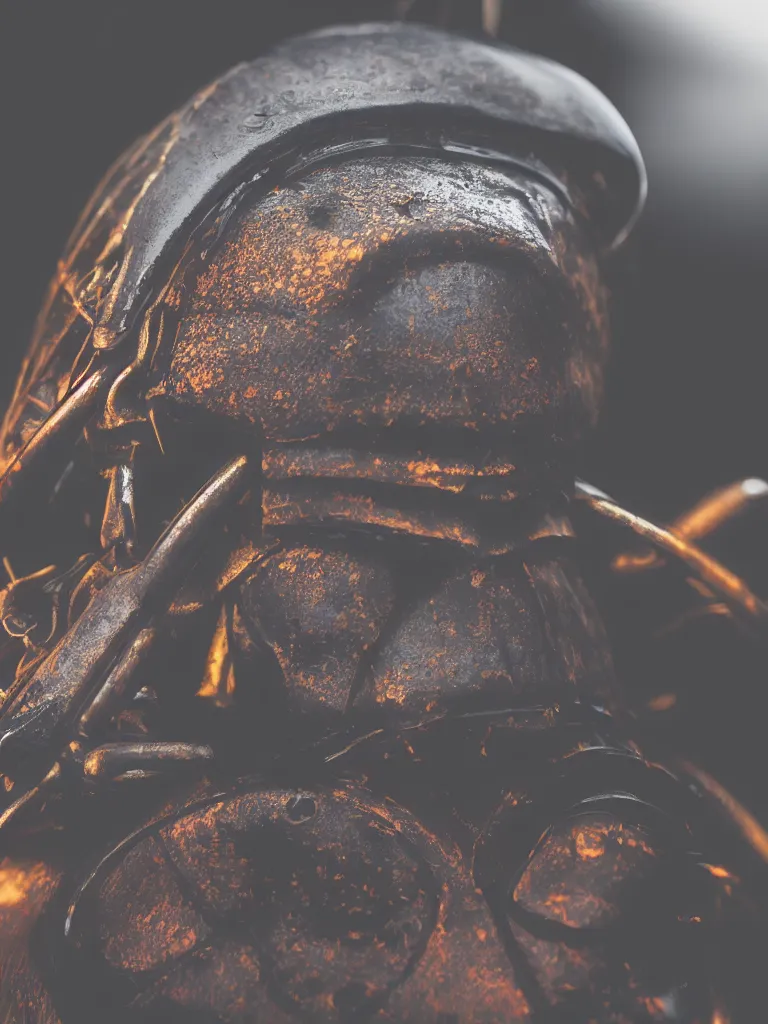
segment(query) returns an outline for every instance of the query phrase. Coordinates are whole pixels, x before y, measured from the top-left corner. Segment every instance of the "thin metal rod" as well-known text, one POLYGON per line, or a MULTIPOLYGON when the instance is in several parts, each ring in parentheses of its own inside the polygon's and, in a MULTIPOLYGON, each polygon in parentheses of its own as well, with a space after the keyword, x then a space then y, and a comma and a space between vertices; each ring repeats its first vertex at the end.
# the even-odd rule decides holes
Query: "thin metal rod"
POLYGON ((752 814, 709 774, 690 762, 684 761, 681 766, 717 804, 736 827, 748 844, 762 860, 768 864, 768 833, 752 814))
POLYGON ((43 480, 58 479, 57 466, 70 459, 72 447, 108 389, 116 372, 115 367, 105 366, 96 370, 66 398, 42 424, 36 432, 0 475, 0 523, 4 532, 8 530, 14 511, 26 494, 43 480))
POLYGON ((494 38, 498 36, 503 10, 503 0, 482 0, 482 10, 483 28, 486 33, 494 38))
POLYGON ((21 810, 32 805, 39 799, 45 798, 48 794, 58 783, 61 777, 61 764, 57 761, 38 784, 28 788, 16 799, 0 813, 0 831, 4 828, 21 810))
POLYGON ((153 648, 154 642, 157 636, 157 629, 148 628, 141 631, 119 659, 103 685, 80 717, 78 728, 80 735, 84 737, 91 736, 106 724, 122 707, 131 690, 135 692, 140 688, 141 682, 140 672, 153 648))
MULTIPOLYGON (((746 478, 712 492, 681 515, 668 528, 670 533, 690 541, 696 541, 715 533, 729 522, 750 510, 768 504, 768 483, 758 478, 746 478)), ((611 566, 618 572, 638 572, 661 566, 664 560, 659 551, 648 550, 635 553, 629 552, 616 555, 611 566)))
POLYGON ((768 638, 768 607, 747 585, 742 579, 688 540, 625 509, 594 487, 581 481, 576 482, 576 497, 585 502, 595 512, 628 528, 666 554, 685 564, 718 598, 726 603, 738 619, 749 628, 759 625, 761 637, 768 638))
POLYGON ((83 771, 86 778, 96 782, 111 782, 149 777, 172 770, 185 769, 202 765, 212 760, 213 752, 209 746, 179 742, 139 742, 106 744, 90 752, 84 760, 83 771))
POLYGON ((217 473, 173 521, 142 563, 130 570, 115 575, 93 598, 87 608, 14 698, 0 721, 0 756, 12 765, 23 751, 35 751, 42 765, 48 756, 53 757, 56 738, 65 743, 66 732, 84 708, 86 701, 127 646, 134 643, 139 632, 151 625, 153 617, 164 612, 203 546, 215 521, 242 496, 248 485, 248 465, 246 457, 238 457, 217 473))

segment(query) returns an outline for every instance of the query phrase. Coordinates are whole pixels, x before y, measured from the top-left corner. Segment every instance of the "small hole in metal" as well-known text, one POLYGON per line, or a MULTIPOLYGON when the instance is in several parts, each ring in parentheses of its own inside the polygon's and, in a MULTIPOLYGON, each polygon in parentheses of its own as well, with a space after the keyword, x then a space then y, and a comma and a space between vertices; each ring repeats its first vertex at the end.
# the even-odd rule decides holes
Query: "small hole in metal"
POLYGON ((315 816, 317 809, 315 800, 311 797, 302 795, 290 799, 286 807, 286 814, 290 821, 294 823, 303 823, 315 816))

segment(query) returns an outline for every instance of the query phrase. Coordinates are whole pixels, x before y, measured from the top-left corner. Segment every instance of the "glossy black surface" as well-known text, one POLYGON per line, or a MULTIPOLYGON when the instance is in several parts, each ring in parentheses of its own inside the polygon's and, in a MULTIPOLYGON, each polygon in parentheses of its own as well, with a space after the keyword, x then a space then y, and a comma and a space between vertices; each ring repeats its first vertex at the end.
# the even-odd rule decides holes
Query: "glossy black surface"
MULTIPOLYGON (((166 257, 179 233, 200 217, 200 204, 219 201, 234 184, 266 174, 272 162, 311 160, 317 144, 323 150, 330 132, 340 148, 415 141, 418 146, 483 150, 487 146, 492 157, 525 165, 535 150, 533 168, 568 181, 581 193, 600 241, 609 248, 622 238, 637 215, 645 190, 644 168, 633 137, 617 113, 586 80, 546 60, 501 46, 491 48, 420 26, 383 25, 329 30, 286 43, 253 63, 239 66, 200 93, 161 129, 134 169, 130 152, 112 173, 143 183, 142 164, 162 153, 164 161, 137 200, 124 234, 124 262, 110 301, 97 326, 97 343, 108 348, 128 329, 147 294, 148 278, 158 258, 166 257)), ((100 207, 98 192, 92 209, 100 207)))

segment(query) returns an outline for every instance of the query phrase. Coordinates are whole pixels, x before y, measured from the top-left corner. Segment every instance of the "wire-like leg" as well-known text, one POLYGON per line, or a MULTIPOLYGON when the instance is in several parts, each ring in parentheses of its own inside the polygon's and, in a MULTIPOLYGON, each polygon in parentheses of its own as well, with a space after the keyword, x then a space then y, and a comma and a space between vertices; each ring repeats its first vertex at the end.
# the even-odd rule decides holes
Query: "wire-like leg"
POLYGON ((44 777, 61 749, 66 745, 79 716, 81 727, 92 728, 116 711, 121 695, 127 693, 152 638, 148 633, 158 616, 164 615, 203 546, 213 523, 237 502, 247 488, 248 462, 240 456, 215 475, 170 525, 143 562, 131 570, 115 575, 94 597, 73 626, 15 694, 3 712, 0 753, 10 777, 22 766, 27 777, 44 777), (95 706, 89 717, 88 706, 93 699, 95 706))
POLYGON ((113 467, 110 473, 110 481, 101 530, 101 544, 104 551, 112 551, 115 562, 120 568, 126 568, 135 562, 134 556, 136 540, 136 519, 134 493, 134 473, 132 464, 121 464, 113 467))
POLYGON ((503 0, 483 0, 483 29, 489 35, 495 38, 498 34, 501 22, 503 11, 503 0))
POLYGON ((723 815, 730 821, 750 848, 768 865, 768 833, 752 814, 709 774, 688 761, 683 761, 680 765, 683 771, 694 780, 698 787, 710 797, 723 815))
MULTIPOLYGON (((768 506, 768 483, 758 478, 749 478, 735 482, 708 495, 680 516, 668 527, 669 532, 685 540, 694 542, 716 534, 722 527, 748 512, 768 506)), ((614 558, 612 566, 616 571, 629 573, 642 571, 661 566, 664 562, 663 554, 658 550, 649 549, 638 553, 621 553, 614 558)))
POLYGON ((587 504, 593 511, 630 529, 636 534, 649 542, 666 556, 682 562, 692 573, 720 601, 727 605, 738 622, 763 641, 768 637, 768 606, 747 585, 743 580, 690 541, 623 508, 607 495, 583 481, 576 481, 576 496, 587 504))
POLYGON ((140 673, 153 647, 158 631, 154 628, 148 628, 141 631, 128 647, 108 676, 106 680, 79 718, 78 731, 83 738, 91 737, 106 725, 125 705, 127 698, 135 694, 142 684, 140 673))
POLYGON ((46 420, 0 475, 0 526, 3 547, 7 546, 7 535, 27 495, 40 485, 41 480, 58 479, 58 473, 51 467, 64 466, 71 456, 71 449, 107 391, 115 375, 115 367, 105 366, 90 374, 61 404, 46 420))
POLYGON ((22 810, 35 805, 38 801, 43 800, 54 790, 58 787, 62 774, 60 762, 56 761, 47 773, 38 784, 24 789, 0 814, 0 830, 6 827, 9 822, 22 810))
POLYGON ((70 778, 73 762, 79 766, 83 778, 90 786, 98 788, 115 784, 149 779, 176 773, 188 773, 205 767, 214 757, 210 746, 177 742, 109 743, 90 751, 80 760, 76 746, 68 752, 66 773, 58 760, 37 785, 26 788, 0 815, 0 831, 4 828, 22 811, 33 807, 56 791, 60 791, 70 778))
POLYGON ((150 778, 174 771, 184 771, 201 767, 212 760, 213 752, 210 746, 177 742, 149 742, 127 743, 106 744, 88 753, 83 762, 83 774, 90 783, 105 784, 150 778))

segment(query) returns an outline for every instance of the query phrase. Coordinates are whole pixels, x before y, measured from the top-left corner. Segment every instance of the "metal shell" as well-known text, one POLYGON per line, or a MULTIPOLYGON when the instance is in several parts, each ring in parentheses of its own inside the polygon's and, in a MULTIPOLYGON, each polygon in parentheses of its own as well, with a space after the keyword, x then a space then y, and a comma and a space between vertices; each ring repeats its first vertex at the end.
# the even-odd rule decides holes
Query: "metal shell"
POLYGON ((489 46, 420 25, 377 24, 315 33, 289 40, 264 57, 237 67, 206 88, 125 153, 102 181, 73 233, 52 286, 4 424, 0 467, 12 460, 42 409, 52 409, 68 393, 78 356, 87 365, 89 352, 109 350, 131 333, 135 352, 139 315, 156 296, 158 285, 204 216, 242 184, 336 153, 395 146, 436 153, 467 153, 542 177, 585 214, 600 247, 612 248, 627 234, 641 207, 645 192, 645 171, 637 145, 627 126, 604 96, 577 74, 545 59, 499 45, 489 46))
MULTIPOLYGON (((743 922, 768 837, 712 780, 684 766, 674 773, 645 758, 627 734, 626 707, 598 606, 585 584, 568 512, 574 450, 597 415, 608 336, 600 258, 627 234, 644 198, 644 168, 629 128, 585 80, 540 58, 415 26, 369 25, 302 36, 223 76, 133 147, 112 169, 84 214, 61 263, 3 430, 0 526, 6 544, 13 517, 56 488, 82 452, 106 460, 109 485, 103 517, 87 501, 94 555, 11 582, 0 604, 14 643, 26 649, 0 711, 0 754, 9 801, 0 815, 0 838, 13 837, 0 864, 0 1016, 43 1024, 172 1021, 482 1024, 537 1022, 723 1022, 719 1000, 737 991, 714 978, 724 922, 743 922), (182 462, 210 480, 195 498, 177 488, 182 462), (179 415, 168 454, 153 402, 179 415), (141 548, 145 510, 161 535, 141 548)), ((687 539, 631 516, 603 495, 577 484, 582 500, 684 562, 707 593, 759 628, 765 611, 753 594, 687 539)))

